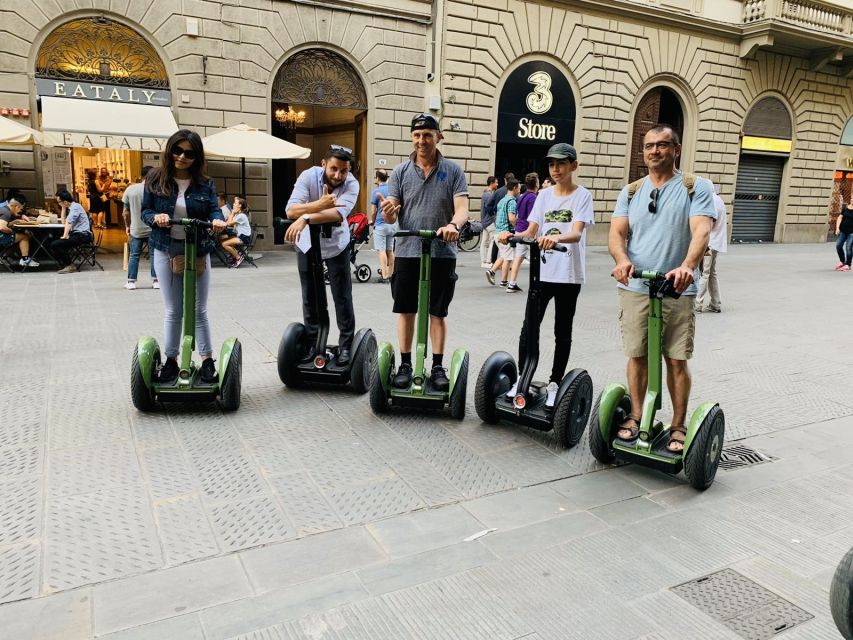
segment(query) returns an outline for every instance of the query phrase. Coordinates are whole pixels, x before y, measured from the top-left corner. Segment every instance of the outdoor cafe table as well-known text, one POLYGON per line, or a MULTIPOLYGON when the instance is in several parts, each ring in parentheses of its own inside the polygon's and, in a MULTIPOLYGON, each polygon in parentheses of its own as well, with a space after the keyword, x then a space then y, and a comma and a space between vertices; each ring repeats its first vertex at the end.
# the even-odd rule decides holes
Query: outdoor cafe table
POLYGON ((27 232, 31 239, 30 246, 30 257, 38 262, 40 259, 47 259, 57 263, 56 258, 50 249, 50 244, 52 240, 62 235, 65 225, 61 223, 44 223, 20 222, 12 225, 16 232, 27 232))

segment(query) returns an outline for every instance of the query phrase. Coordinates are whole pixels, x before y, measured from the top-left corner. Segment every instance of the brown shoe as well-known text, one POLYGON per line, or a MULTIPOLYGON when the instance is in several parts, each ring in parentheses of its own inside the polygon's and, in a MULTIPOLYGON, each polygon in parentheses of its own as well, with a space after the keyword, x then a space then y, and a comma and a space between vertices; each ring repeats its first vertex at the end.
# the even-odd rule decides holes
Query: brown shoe
POLYGON ((59 270, 58 273, 63 274, 72 273, 77 271, 77 267, 72 264, 65 267, 59 270))

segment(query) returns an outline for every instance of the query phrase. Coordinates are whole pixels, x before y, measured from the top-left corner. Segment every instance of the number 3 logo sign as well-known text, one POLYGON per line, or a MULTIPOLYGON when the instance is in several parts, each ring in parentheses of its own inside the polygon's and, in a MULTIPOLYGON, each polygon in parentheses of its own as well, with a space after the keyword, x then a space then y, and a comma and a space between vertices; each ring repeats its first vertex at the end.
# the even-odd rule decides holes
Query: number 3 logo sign
POLYGON ((541 71, 536 71, 529 76, 527 81, 534 85, 534 90, 526 96, 526 104, 531 113, 538 114, 543 114, 549 111, 553 102, 553 96, 550 90, 552 82, 551 76, 547 72, 541 71))

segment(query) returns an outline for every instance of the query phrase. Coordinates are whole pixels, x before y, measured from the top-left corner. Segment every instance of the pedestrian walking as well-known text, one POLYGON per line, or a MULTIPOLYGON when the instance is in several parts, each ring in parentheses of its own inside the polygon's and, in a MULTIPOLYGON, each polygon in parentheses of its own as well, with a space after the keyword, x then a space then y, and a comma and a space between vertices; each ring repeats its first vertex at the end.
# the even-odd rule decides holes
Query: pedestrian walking
POLYGON ((495 231, 495 218, 496 208, 492 206, 498 186, 498 179, 494 176, 488 176, 487 181, 486 188, 483 193, 481 201, 480 218, 482 230, 480 250, 481 258, 481 266, 485 269, 489 269, 492 264, 492 248, 494 243, 495 231))
POLYGON ((389 283, 393 273, 395 256, 394 252, 395 240, 394 235, 398 228, 396 224, 386 223, 379 204, 381 195, 385 199, 388 195, 388 175, 385 170, 380 169, 375 172, 375 188, 370 200, 371 208, 370 222, 374 225, 374 247, 379 255, 379 283, 389 283))
POLYGON ((725 204, 719 195, 720 191, 720 185, 714 183, 714 192, 713 196, 715 211, 717 217, 710 235, 708 248, 705 253, 701 266, 701 273, 695 305, 695 311, 700 312, 709 311, 715 313, 721 313, 721 301, 717 273, 717 264, 718 254, 727 252, 727 220, 725 204))
POLYGON ((836 244, 837 253, 840 261, 834 270, 839 271, 851 271, 851 260, 853 252, 853 191, 851 191, 850 202, 844 204, 840 213, 837 218, 835 232, 838 237, 836 244))
MULTIPOLYGON (((506 185, 507 189, 506 194, 498 204, 495 228, 499 237, 504 234, 514 232, 517 218, 517 199, 520 189, 520 183, 514 178, 510 178, 506 185)), ((510 268, 514 255, 514 248, 507 244, 499 244, 499 256, 490 269, 486 271, 486 278, 491 285, 495 285, 495 276, 499 269, 501 273, 500 287, 507 287, 508 292, 521 292, 516 282, 510 290, 508 278, 510 268)))
MULTIPOLYGON (((144 195, 144 182, 148 174, 152 169, 151 165, 142 168, 140 181, 126 188, 122 197, 125 228, 129 243, 129 253, 126 289, 131 290, 137 290, 138 270, 143 248, 148 242, 151 232, 151 227, 142 220, 142 203, 144 195)), ((149 255, 150 273, 153 289, 159 289, 159 284, 154 265, 153 255, 149 255)))

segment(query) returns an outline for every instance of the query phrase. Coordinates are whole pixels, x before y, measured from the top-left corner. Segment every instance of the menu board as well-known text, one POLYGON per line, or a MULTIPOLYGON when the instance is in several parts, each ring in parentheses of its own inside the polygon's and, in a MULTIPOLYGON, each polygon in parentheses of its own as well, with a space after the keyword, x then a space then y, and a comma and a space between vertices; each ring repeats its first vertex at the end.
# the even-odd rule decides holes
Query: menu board
POLYGON ((43 185, 45 197, 50 198, 55 197, 57 192, 63 190, 69 190, 72 186, 72 177, 71 154, 69 149, 55 147, 41 151, 43 185))

